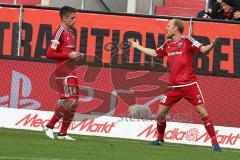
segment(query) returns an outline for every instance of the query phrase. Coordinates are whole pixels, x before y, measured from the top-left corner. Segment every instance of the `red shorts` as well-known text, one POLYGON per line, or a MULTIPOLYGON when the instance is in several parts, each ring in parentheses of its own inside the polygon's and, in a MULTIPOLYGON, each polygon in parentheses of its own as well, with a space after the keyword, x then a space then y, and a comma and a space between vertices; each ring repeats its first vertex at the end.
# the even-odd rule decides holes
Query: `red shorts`
POLYGON ((64 99, 68 98, 77 99, 79 98, 79 84, 78 80, 76 76, 68 76, 66 77, 58 77, 54 78, 56 79, 56 83, 59 93, 60 91, 59 97, 60 95, 60 99, 64 99))
POLYGON ((160 103, 163 105, 169 106, 171 107, 183 98, 184 98, 194 106, 198 106, 199 105, 204 104, 204 99, 202 95, 202 93, 198 84, 196 83, 198 82, 193 82, 195 83, 187 84, 189 85, 176 86, 171 87, 171 91, 170 89, 166 94, 163 94, 160 100, 160 103))

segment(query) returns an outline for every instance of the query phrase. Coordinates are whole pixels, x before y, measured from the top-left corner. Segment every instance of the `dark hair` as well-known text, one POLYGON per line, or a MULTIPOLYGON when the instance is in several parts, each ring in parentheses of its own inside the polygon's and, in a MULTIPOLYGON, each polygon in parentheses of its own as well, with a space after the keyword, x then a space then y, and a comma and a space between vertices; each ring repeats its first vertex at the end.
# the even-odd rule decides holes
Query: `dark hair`
POLYGON ((178 29, 181 34, 183 33, 184 29, 184 24, 181 20, 177 19, 172 19, 174 20, 174 24, 178 29))
POLYGON ((68 6, 65 6, 61 8, 59 14, 62 20, 63 16, 68 16, 69 13, 76 13, 76 9, 72 7, 68 6))
POLYGON ((223 0, 221 1, 228 5, 232 7, 235 7, 235 1, 233 0, 223 0))

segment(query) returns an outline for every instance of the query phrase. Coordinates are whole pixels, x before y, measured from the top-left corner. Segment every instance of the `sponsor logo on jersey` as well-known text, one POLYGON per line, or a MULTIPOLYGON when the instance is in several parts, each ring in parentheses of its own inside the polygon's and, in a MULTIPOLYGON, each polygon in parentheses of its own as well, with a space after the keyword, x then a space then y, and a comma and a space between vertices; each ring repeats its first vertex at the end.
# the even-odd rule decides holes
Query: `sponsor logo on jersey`
POLYGON ((75 45, 68 45, 65 47, 73 49, 74 47, 75 49, 75 45))
POLYGON ((168 56, 180 55, 184 52, 180 51, 174 51, 176 52, 172 52, 168 53, 168 56))
POLYGON ((179 49, 182 48, 183 44, 183 42, 179 42, 181 43, 178 43, 178 47, 179 49))

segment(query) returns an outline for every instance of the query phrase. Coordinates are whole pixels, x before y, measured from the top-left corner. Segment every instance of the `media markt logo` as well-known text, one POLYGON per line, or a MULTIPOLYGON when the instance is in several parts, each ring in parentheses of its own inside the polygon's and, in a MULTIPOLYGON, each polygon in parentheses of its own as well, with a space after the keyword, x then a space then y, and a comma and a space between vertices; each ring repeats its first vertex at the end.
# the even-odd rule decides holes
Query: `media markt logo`
POLYGON ((199 136, 199 132, 197 128, 192 128, 188 130, 185 136, 186 140, 191 141, 195 141, 199 136))
POLYGON ((8 95, 0 97, 0 107, 18 108, 29 109, 36 109, 40 107, 41 105, 39 102, 33 99, 27 98, 30 96, 32 89, 32 87, 30 79, 25 75, 19 72, 13 70, 12 75, 11 88, 10 95, 8 95), (25 107, 20 107, 23 106, 25 107))

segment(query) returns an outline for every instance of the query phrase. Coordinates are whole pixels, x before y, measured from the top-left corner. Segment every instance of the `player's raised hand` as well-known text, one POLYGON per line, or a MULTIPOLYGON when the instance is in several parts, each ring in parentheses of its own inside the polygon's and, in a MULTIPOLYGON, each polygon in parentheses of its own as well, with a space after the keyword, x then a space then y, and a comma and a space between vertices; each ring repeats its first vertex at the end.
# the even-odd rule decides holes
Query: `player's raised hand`
POLYGON ((133 39, 128 39, 128 41, 129 45, 135 48, 138 46, 139 46, 139 42, 137 38, 135 42, 133 39))

